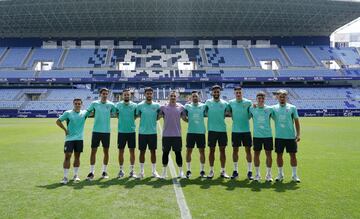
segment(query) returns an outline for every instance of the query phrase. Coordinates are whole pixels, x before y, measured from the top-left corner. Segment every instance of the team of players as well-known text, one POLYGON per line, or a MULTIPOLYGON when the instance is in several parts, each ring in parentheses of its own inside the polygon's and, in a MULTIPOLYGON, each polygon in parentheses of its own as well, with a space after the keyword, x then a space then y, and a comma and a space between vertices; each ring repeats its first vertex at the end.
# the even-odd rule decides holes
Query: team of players
POLYGON ((145 154, 148 148, 150 152, 152 167, 152 177, 166 178, 169 153, 174 150, 180 178, 191 178, 191 155, 195 146, 199 149, 200 159, 200 177, 214 178, 214 165, 216 144, 219 146, 221 170, 220 177, 234 179, 238 177, 238 158, 239 148, 243 146, 245 150, 248 169, 247 176, 249 180, 261 181, 261 177, 259 168, 260 162, 260 152, 264 148, 266 156, 266 181, 273 181, 271 173, 273 142, 273 136, 270 122, 273 118, 275 125, 275 150, 277 157, 278 175, 275 181, 282 181, 284 177, 283 166, 283 156, 284 148, 289 153, 292 170, 292 181, 300 182, 297 172, 297 144, 300 140, 300 126, 296 106, 287 103, 287 93, 284 89, 277 92, 278 104, 273 106, 265 105, 265 93, 261 92, 256 94, 256 104, 242 97, 242 87, 234 88, 235 99, 227 102, 220 98, 221 86, 216 85, 211 88, 212 99, 207 100, 204 104, 200 102, 199 94, 196 90, 192 92, 191 101, 184 106, 177 102, 177 95, 176 91, 170 92, 168 103, 162 106, 152 100, 153 96, 153 88, 145 88, 145 100, 138 104, 132 102, 130 90, 125 89, 122 94, 122 101, 115 104, 108 100, 109 89, 104 88, 100 90, 100 100, 93 102, 87 110, 81 110, 82 99, 73 99, 74 108, 63 113, 56 122, 58 126, 64 130, 66 135, 64 147, 65 158, 63 163, 64 177, 61 183, 65 184, 69 182, 68 175, 72 153, 74 152, 74 182, 80 181, 79 176, 80 154, 83 150, 83 133, 85 121, 88 116, 94 115, 94 123, 91 144, 90 171, 86 180, 93 180, 94 176, 97 148, 102 145, 104 154, 101 178, 108 178, 107 168, 109 156, 110 136, 110 120, 112 115, 118 115, 118 146, 119 152, 118 157, 120 169, 118 175, 119 179, 125 176, 124 167, 124 149, 127 144, 130 155, 130 166, 129 177, 141 178, 145 176, 144 170, 145 154), (232 132, 231 136, 233 152, 232 156, 235 169, 230 177, 225 171, 226 157, 225 151, 228 141, 225 119, 226 115, 232 118, 232 132), (164 119, 162 131, 162 160, 163 170, 160 176, 156 170, 157 128, 159 118, 164 119), (182 168, 183 161, 182 156, 181 119, 188 123, 188 127, 186 139, 186 158, 187 170, 185 175, 182 168), (136 138, 136 127, 135 122, 136 118, 140 118, 138 141, 140 171, 137 176, 134 171, 136 138), (205 116, 207 119, 210 172, 207 176, 205 173, 205 151, 206 139, 205 116), (252 173, 252 156, 251 149, 252 145, 254 153, 255 178, 252 173), (253 124, 253 139, 250 130, 249 121, 252 117, 253 124), (62 124, 63 120, 67 123, 66 127, 62 124))

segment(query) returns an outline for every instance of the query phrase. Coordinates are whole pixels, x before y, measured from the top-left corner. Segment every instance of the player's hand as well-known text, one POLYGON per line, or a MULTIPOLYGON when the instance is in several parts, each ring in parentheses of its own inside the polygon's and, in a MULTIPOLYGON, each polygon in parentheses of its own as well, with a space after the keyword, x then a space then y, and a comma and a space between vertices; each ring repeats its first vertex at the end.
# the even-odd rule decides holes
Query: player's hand
POLYGON ((256 102, 255 104, 254 102, 252 106, 254 107, 252 108, 254 108, 258 107, 257 106, 256 102))
POLYGON ((299 142, 300 140, 300 136, 296 136, 296 142, 299 142))

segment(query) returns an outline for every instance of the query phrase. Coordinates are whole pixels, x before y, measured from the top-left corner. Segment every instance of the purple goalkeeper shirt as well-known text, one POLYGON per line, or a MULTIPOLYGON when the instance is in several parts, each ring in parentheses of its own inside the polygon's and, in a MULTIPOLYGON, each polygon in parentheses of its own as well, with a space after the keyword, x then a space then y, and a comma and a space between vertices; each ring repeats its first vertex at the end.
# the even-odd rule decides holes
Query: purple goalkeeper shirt
POLYGON ((163 137, 181 137, 181 123, 180 121, 184 108, 181 104, 177 103, 175 104, 177 105, 173 105, 167 104, 165 105, 160 108, 162 114, 164 118, 163 135, 163 137))

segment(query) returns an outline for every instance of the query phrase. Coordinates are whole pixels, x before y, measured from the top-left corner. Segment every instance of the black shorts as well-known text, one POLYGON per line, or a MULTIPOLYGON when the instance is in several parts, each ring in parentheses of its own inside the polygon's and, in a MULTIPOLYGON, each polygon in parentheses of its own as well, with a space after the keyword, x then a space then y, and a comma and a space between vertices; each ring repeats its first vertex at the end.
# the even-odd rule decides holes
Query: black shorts
POLYGON ((232 146, 235 147, 245 146, 246 147, 251 147, 252 145, 252 140, 251 133, 249 132, 240 133, 232 132, 232 146))
POLYGON ((297 153, 297 144, 296 139, 285 139, 275 138, 275 152, 278 153, 282 153, 284 152, 284 148, 286 148, 286 152, 289 153, 297 153))
POLYGON ((104 133, 94 132, 92 133, 91 148, 96 148, 100 146, 100 141, 104 148, 109 148, 110 144, 110 133, 104 133))
POLYGON ((64 153, 66 153, 79 152, 79 153, 83 152, 83 140, 75 140, 73 141, 66 141, 64 145, 64 153))
POLYGON ((180 137, 163 137, 162 140, 162 147, 163 151, 170 151, 172 149, 174 151, 181 151, 182 147, 182 138, 180 137))
POLYGON ((211 147, 215 147, 217 142, 220 147, 224 147, 227 146, 227 140, 228 142, 227 133, 225 132, 221 132, 209 131, 208 134, 208 146, 211 147))
POLYGON ((118 133, 118 142, 117 140, 118 145, 118 149, 124 149, 127 143, 129 149, 130 148, 135 148, 136 146, 136 136, 135 132, 133 133, 118 133))
POLYGON ((149 150, 156 150, 157 148, 157 134, 139 134, 138 141, 139 139, 139 150, 143 151, 147 149, 148 146, 149 150))
POLYGON ((205 148, 206 142, 205 138, 205 134, 202 134, 188 133, 186 139, 186 147, 189 148, 194 148, 196 143, 197 148, 205 148))
POLYGON ((272 137, 264 138, 255 138, 254 136, 253 141, 253 146, 254 144, 253 150, 256 151, 261 151, 263 147, 265 151, 272 151, 273 149, 273 139, 272 137))

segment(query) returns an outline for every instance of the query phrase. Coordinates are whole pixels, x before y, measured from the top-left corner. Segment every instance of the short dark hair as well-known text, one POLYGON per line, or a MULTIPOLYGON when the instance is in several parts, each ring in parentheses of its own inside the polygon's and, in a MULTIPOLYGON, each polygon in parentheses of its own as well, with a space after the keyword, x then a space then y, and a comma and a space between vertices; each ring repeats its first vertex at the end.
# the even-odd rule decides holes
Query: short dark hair
POLYGON ((105 91, 109 92, 109 89, 108 89, 104 87, 103 89, 102 87, 99 91, 100 95, 103 91, 105 91))
POLYGON ((242 87, 238 86, 236 86, 235 88, 234 86, 234 91, 238 90, 242 90, 242 87))
POLYGON ((213 86, 212 86, 211 90, 220 89, 221 91, 221 87, 219 85, 215 85, 213 86))
POLYGON ((257 97, 262 96, 260 97, 265 97, 266 95, 266 93, 262 91, 261 91, 257 93, 256 96, 257 97))
POLYGON ((130 90, 129 88, 126 88, 122 90, 122 93, 127 92, 131 91, 130 90))
POLYGON ((82 104, 83 102, 81 98, 74 98, 73 101, 73 103, 77 101, 80 101, 82 104))
POLYGON ((199 94, 199 91, 195 90, 194 90, 190 93, 192 94, 197 93, 195 94, 199 94))
POLYGON ((150 91, 153 92, 153 88, 149 87, 145 87, 144 92, 150 91))

